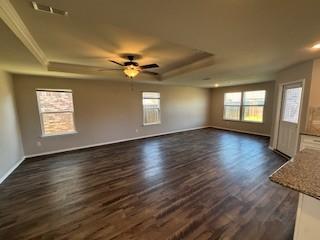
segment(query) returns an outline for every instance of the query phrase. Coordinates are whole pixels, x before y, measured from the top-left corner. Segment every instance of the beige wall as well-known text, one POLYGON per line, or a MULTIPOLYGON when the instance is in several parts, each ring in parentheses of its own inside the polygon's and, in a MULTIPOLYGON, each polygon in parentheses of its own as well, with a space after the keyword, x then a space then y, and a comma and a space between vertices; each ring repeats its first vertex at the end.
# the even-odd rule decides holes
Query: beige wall
POLYGON ((210 89, 143 84, 134 83, 132 91, 130 83, 121 83, 98 80, 69 79, 15 75, 14 78, 14 85, 21 129, 24 147, 26 155, 30 155, 53 151, 66 149, 136 137, 173 131, 200 127, 209 125, 209 119, 210 89), (78 133, 74 135, 70 135, 49 137, 42 138, 35 91, 36 88, 72 89, 73 93, 75 110, 75 122, 78 133), (159 91, 161 94, 161 125, 148 126, 142 127, 142 106, 141 91, 159 91), (40 142, 41 146, 37 146, 40 142))
POLYGON ((274 136, 275 132, 276 118, 277 105, 279 100, 278 95, 281 84, 288 83, 304 79, 305 81, 304 91, 304 95, 301 112, 301 131, 306 129, 307 121, 308 107, 310 92, 311 83, 312 77, 313 65, 313 61, 308 61, 290 67, 281 71, 277 74, 275 84, 274 107, 273 106, 274 114, 273 112, 274 118, 272 123, 271 146, 275 147, 276 142, 274 136))
POLYGON ((267 135, 271 135, 271 130, 273 107, 274 81, 268 82, 255 84, 235 86, 229 87, 216 88, 212 89, 211 102, 211 125, 215 127, 225 128, 235 130, 257 133, 267 135), (264 123, 251 123, 245 122, 229 121, 223 120, 224 102, 224 93, 229 92, 249 91, 253 90, 267 90, 265 109, 264 110, 264 123))
POLYGON ((11 80, 11 77, 7 74, 1 71, 0 72, 0 182, 1 182, 10 169, 15 166, 16 163, 23 159, 24 154, 23 149, 21 142, 20 133, 16 113, 11 80))

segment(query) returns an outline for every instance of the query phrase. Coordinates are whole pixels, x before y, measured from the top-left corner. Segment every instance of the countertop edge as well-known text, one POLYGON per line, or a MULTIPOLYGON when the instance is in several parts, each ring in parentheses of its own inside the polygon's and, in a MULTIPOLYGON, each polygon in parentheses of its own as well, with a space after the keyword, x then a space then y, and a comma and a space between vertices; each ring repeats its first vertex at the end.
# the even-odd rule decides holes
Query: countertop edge
POLYGON ((300 135, 302 135, 314 137, 320 137, 320 133, 314 133, 308 132, 302 131, 304 132, 300 132, 300 135))
POLYGON ((320 200, 320 196, 317 196, 307 191, 299 189, 289 184, 284 183, 280 181, 278 181, 272 178, 272 175, 269 176, 270 181, 272 181, 274 183, 281 185, 283 187, 285 187, 295 191, 309 196, 317 200, 320 200))
POLYGON ((269 176, 269 180, 284 187, 291 189, 298 192, 309 196, 317 200, 320 200, 320 151, 312 149, 304 149, 296 154, 295 157, 285 163, 277 169, 269 176))

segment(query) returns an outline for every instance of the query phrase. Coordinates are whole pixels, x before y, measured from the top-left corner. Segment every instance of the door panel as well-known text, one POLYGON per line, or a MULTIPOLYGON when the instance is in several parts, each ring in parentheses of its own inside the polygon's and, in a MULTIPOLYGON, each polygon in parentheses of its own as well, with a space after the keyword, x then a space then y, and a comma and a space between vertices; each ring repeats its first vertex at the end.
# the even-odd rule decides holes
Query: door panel
POLYGON ((289 85, 285 85, 283 89, 282 97, 281 110, 281 116, 279 126, 278 137, 277 150, 291 157, 295 155, 299 134, 299 129, 300 113, 302 94, 302 84, 291 84, 289 85))

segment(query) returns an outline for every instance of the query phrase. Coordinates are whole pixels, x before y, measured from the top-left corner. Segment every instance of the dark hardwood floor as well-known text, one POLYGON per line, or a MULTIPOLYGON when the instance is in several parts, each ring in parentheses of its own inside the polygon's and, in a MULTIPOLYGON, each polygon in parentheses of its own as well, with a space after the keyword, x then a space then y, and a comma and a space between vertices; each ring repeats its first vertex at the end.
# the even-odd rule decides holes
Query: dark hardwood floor
POLYGON ((286 161, 268 149, 267 138, 210 129, 203 129, 158 137, 133 141, 26 160, 0 187, 0 239, 117 239, 162 240, 191 239, 282 240, 292 239, 298 195, 294 192, 270 182, 267 177, 286 161))

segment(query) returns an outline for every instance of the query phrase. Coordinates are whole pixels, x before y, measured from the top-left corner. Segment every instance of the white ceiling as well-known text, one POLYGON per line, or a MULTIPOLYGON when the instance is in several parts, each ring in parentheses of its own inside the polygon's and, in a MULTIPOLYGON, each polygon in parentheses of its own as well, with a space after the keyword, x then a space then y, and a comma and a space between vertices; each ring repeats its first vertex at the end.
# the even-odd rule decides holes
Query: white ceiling
MULTIPOLYGON (((163 73, 192 61, 202 54, 214 54, 214 63, 191 71, 184 71, 164 79, 163 83, 210 87, 216 84, 223 86, 273 80, 276 72, 292 64, 320 56, 319 51, 310 51, 310 46, 320 40, 320 0, 270 0, 266 1, 246 0, 196 0, 144 0, 126 1, 92 0, 88 1, 70 0, 38 0, 38 2, 68 11, 69 17, 56 16, 34 11, 29 0, 11 0, 11 2, 49 61, 112 68, 117 67, 106 60, 109 59, 123 61, 117 55, 125 53, 143 54, 140 64, 157 63, 161 66, 157 71, 163 73), (202 80, 208 76, 211 80, 202 80)), ((36 74, 48 74, 23 47, 5 27, 0 24, 1 42, 5 43, 6 47, 1 46, 0 67, 13 72, 36 74)), ((90 76, 104 79, 123 80, 122 72, 108 72, 98 76, 90 76)), ((50 75, 63 75, 65 74, 51 71, 50 75)), ((142 81, 147 80, 145 76, 140 76, 142 81)), ((81 73, 81 77, 90 77, 81 73)))

